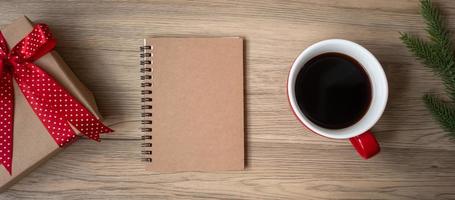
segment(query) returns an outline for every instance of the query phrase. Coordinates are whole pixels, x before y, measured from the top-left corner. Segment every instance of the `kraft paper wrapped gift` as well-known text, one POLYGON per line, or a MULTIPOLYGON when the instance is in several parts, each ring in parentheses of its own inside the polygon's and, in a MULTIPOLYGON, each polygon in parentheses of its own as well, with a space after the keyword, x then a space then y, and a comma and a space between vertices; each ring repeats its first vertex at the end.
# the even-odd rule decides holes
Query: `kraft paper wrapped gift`
MULTIPOLYGON (((62 150, 54 140, 44 126, 32 109, 15 82, 14 83, 15 104, 13 141, 12 172, 11 176, 4 166, 0 166, 0 192, 9 187, 32 170, 58 152, 62 150)), ((93 94, 82 84, 56 51, 51 51, 34 62, 36 64, 50 75, 87 108, 96 118, 100 119, 101 117, 98 111, 93 94)), ((1 31, 7 42, 10 48, 14 46, 23 38, 33 30, 33 23, 25 16, 19 18, 9 25, 3 27, 1 31)), ((75 130, 78 135, 80 134, 75 130)))

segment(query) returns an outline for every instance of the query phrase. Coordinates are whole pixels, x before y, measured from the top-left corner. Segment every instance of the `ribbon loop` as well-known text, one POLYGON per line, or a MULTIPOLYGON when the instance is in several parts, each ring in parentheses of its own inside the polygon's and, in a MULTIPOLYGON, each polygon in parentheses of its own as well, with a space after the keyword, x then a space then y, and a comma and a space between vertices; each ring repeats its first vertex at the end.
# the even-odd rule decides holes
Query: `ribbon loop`
POLYGON ((15 60, 15 62, 32 62, 38 59, 49 52, 54 48, 56 44, 56 40, 52 36, 51 32, 49 30, 48 26, 44 24, 38 24, 34 26, 32 31, 15 46, 11 50, 10 56, 9 60, 15 60))
POLYGON ((52 36, 47 25, 43 24, 37 24, 32 31, 8 52, 8 46, 5 39, 0 32, 0 162, 8 171, 11 175, 12 169, 13 133, 14 99, 13 76, 25 98, 46 129, 58 145, 62 147, 77 138, 73 127, 78 130, 83 134, 94 140, 99 141, 99 134, 113 131, 98 120, 91 112, 52 77, 39 67, 32 62, 53 50, 57 42, 52 36))

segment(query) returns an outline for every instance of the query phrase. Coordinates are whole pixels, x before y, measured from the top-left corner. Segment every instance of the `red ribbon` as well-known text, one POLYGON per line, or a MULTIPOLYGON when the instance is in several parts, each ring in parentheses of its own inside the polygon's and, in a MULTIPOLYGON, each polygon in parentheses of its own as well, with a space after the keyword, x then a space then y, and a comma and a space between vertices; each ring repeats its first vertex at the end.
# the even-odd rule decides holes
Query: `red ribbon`
POLYGON ((76 139, 76 135, 71 125, 85 135, 94 140, 99 141, 99 134, 114 131, 104 125, 60 84, 38 66, 33 63, 37 59, 51 51, 56 46, 56 41, 52 36, 47 25, 43 24, 38 24, 34 26, 34 30, 24 38, 9 52, 7 43, 2 34, 0 32, 0 162, 8 171, 11 175, 12 170, 13 138, 14 100, 13 77, 33 110, 49 133, 58 145, 62 147, 76 139))

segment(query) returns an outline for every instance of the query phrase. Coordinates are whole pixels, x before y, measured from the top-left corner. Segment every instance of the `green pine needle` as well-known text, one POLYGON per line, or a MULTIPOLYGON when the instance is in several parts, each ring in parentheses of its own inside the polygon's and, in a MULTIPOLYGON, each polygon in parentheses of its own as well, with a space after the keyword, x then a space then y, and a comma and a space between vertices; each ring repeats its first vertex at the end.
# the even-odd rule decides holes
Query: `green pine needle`
POLYGON ((451 40, 451 36, 438 9, 432 4, 431 0, 421 0, 421 13, 427 26, 426 30, 429 36, 430 41, 425 41, 415 36, 405 33, 399 33, 401 34, 400 38, 409 50, 427 67, 441 77, 451 102, 445 102, 432 95, 426 94, 423 98, 426 105, 434 117, 449 134, 455 138, 455 64, 454 49, 451 40))
MULTIPOLYGON (((427 26, 427 31, 430 36, 431 40, 435 43, 436 47, 442 48, 443 52, 448 52, 448 50, 451 50, 451 42, 448 30, 446 29, 443 18, 439 11, 431 2, 431 0, 421 0, 421 12, 427 26)), ((451 60, 453 60, 452 53, 451 51, 449 56, 451 60)))
POLYGON ((402 40, 402 41, 413 54, 421 60, 425 65, 430 67, 436 71, 434 72, 440 73, 438 59, 433 50, 433 47, 429 44, 421 39, 411 35, 407 33, 400 33, 401 35, 400 39, 402 40))
POLYGON ((433 116, 448 133, 453 137, 455 137, 455 108, 453 104, 450 104, 441 100, 435 96, 427 94, 423 96, 423 98, 426 105, 430 110, 433 116))
POLYGON ((447 65, 445 61, 441 59, 439 55, 441 54, 440 50, 433 45, 421 39, 411 35, 407 33, 400 33, 401 37, 400 38, 402 41, 412 53, 428 67, 438 74, 442 78, 447 91, 455 102, 455 76, 453 72, 454 68, 454 65, 447 65))

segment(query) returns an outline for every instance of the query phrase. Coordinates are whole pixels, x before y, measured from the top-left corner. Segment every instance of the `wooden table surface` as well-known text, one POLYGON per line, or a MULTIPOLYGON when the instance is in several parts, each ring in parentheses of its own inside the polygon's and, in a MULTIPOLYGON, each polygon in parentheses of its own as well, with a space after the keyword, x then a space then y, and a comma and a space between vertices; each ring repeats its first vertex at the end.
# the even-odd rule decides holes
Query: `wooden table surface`
MULTIPOLYGON (((0 24, 6 24, 22 14, 28 15, 31 19, 49 24, 59 41, 57 49, 79 77, 95 94, 100 109, 108 124, 116 130, 115 134, 104 136, 101 144, 82 139, 45 163, 1 195, 0 199, 30 198, 35 199, 266 199, 455 199, 455 141, 451 140, 432 119, 421 98, 425 92, 443 93, 441 81, 414 59, 398 39, 400 30, 425 36, 424 27, 417 0, 372 0, 238 1, 149 1, 145 0, 125 1, 49 1, 1 1, 0 24), (218 173, 185 172, 181 173, 157 173, 144 171, 140 158, 139 105, 140 92, 139 83, 138 48, 145 35, 243 36, 246 40, 246 69, 247 167, 245 171, 218 173), (291 113, 286 99, 285 86, 288 70, 295 57, 310 44, 327 38, 342 38, 351 40, 363 45, 376 55, 385 68, 390 86, 389 102, 383 117, 373 129, 382 147, 382 153, 370 160, 361 160, 347 141, 326 139, 311 133, 303 128, 291 113)), ((450 27, 455 33, 455 3, 451 0, 437 0, 436 2, 448 16, 450 27)))

